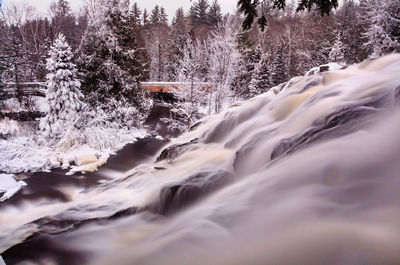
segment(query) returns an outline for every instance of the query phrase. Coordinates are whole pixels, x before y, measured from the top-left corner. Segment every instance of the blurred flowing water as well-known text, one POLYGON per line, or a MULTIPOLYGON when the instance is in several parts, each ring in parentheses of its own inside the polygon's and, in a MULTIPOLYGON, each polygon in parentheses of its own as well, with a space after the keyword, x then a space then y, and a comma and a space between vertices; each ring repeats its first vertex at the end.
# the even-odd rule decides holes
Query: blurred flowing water
POLYGON ((118 171, 118 166, 103 172, 105 176, 92 185, 62 184, 55 188, 64 197, 30 197, 0 206, 0 252, 7 264, 66 264, 275 264, 400 264, 400 55, 392 55, 341 70, 293 79, 276 96, 271 91, 204 120, 200 126, 172 141, 158 151, 155 147, 141 163, 132 164, 133 169, 118 171))

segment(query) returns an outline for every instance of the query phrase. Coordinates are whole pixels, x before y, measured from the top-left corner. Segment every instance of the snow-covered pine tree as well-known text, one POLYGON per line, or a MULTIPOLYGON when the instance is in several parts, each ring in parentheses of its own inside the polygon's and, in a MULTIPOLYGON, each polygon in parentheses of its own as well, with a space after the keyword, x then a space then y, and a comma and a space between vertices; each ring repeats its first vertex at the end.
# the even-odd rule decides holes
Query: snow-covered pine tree
POLYGON ((144 92, 140 87, 140 81, 147 80, 149 75, 149 59, 138 27, 131 24, 128 18, 129 7, 127 6, 125 1, 114 0, 110 1, 106 0, 98 0, 97 11, 89 18, 89 25, 78 52, 79 58, 79 68, 82 72, 82 90, 87 100, 92 107, 100 107, 110 115, 109 119, 119 122, 122 126, 135 127, 139 126, 145 117, 146 112, 149 107, 148 102, 145 102, 144 92))
POLYGON ((70 47, 66 41, 63 34, 59 34, 51 48, 47 62, 46 67, 48 71, 47 77, 47 88, 46 97, 50 108, 48 114, 40 121, 40 127, 45 137, 54 140, 59 140, 70 126, 74 126, 78 113, 82 108, 83 104, 81 100, 83 96, 80 91, 80 82, 77 77, 77 70, 75 65, 72 61, 73 54, 70 47))
POLYGON ((251 81, 255 68, 261 58, 262 50, 260 45, 258 45, 254 48, 248 46, 242 47, 239 42, 239 50, 241 55, 239 59, 239 64, 238 71, 232 83, 231 88, 234 92, 235 96, 239 98, 246 99, 250 98, 249 85, 251 81))
POLYGON ((288 77, 287 74, 286 66, 283 54, 283 49, 282 44, 279 46, 272 64, 271 81, 271 85, 274 86, 278 85, 286 81, 288 77))
POLYGON ((399 0, 385 0, 381 1, 372 0, 368 1, 364 1, 363 5, 367 12, 367 19, 370 26, 365 34, 367 41, 366 45, 371 51, 370 57, 375 58, 393 52, 400 52, 400 5, 399 0))
POLYGON ((269 58, 267 53, 263 53, 260 62, 256 65, 249 87, 249 97, 253 97, 266 92, 269 90, 271 86, 270 83, 271 67, 269 62, 269 58))
POLYGON ((332 62, 336 62, 340 63, 345 62, 344 53, 344 46, 342 41, 342 37, 340 32, 338 32, 334 43, 329 54, 329 61, 332 62))
POLYGON ((343 45, 343 50, 345 61, 350 64, 357 63, 361 60, 367 56, 364 48, 363 48, 365 40, 363 37, 363 34, 367 28, 363 25, 360 12, 360 8, 355 0, 344 0, 339 10, 335 14, 336 26, 335 24, 336 31, 341 32, 341 38, 343 45))

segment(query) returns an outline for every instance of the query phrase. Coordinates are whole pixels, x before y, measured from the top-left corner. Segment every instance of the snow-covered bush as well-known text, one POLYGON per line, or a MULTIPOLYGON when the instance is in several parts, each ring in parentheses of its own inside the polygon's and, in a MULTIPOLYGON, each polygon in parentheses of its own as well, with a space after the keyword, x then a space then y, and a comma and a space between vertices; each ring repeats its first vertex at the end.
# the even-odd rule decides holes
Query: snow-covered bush
POLYGON ((38 171, 59 166, 59 162, 57 160, 57 154, 52 148, 44 145, 40 145, 33 136, 23 136, 7 139, 9 140, 0 140, 0 171, 11 173, 19 173, 29 171, 38 171))
POLYGON ((57 149, 61 152, 66 152, 71 149, 76 149, 83 145, 87 145, 100 152, 113 152, 120 149, 126 144, 134 141, 138 137, 142 136, 146 133, 142 130, 127 127, 122 125, 117 121, 110 121, 110 115, 99 107, 95 109, 88 109, 83 112, 73 128, 61 138, 57 145, 57 149))
POLYGON ((237 28, 236 22, 233 18, 229 17, 219 24, 213 33, 208 43, 210 62, 209 78, 211 82, 211 90, 209 94, 209 114, 214 113, 218 113, 223 109, 231 104, 234 96, 230 86, 238 73, 239 64, 241 56, 236 44, 237 28))
POLYGON ((83 97, 79 89, 81 84, 77 78, 77 70, 75 64, 72 63, 72 59, 73 55, 70 47, 66 41, 64 35, 60 34, 53 44, 49 53, 50 57, 47 61, 46 67, 49 73, 47 75, 47 89, 46 96, 49 107, 49 111, 45 117, 40 121, 40 127, 45 137, 52 141, 56 141, 60 139, 69 131, 74 127, 74 124, 78 117, 77 113, 82 109, 83 104, 81 98, 83 97))

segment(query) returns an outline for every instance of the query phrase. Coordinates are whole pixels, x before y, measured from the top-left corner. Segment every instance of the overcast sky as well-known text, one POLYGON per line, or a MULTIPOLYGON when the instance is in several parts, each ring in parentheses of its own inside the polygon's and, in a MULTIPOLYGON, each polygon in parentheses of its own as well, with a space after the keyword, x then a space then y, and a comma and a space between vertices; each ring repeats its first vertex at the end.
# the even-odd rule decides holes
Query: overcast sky
MULTIPOLYGON (((169 15, 169 19, 171 20, 175 13, 176 9, 183 7, 187 12, 191 4, 189 0, 131 0, 131 4, 136 1, 141 8, 142 9, 146 8, 149 12, 157 4, 164 7, 169 15)), ((5 6, 9 3, 14 2, 22 2, 24 1, 36 7, 39 12, 44 15, 48 13, 47 12, 49 5, 52 0, 0 0, 5 6)), ((236 6, 237 0, 218 0, 222 8, 223 13, 233 13, 236 6)), ((82 0, 68 0, 73 10, 78 10, 82 5, 82 0)), ((213 0, 209 0, 210 4, 213 0)))

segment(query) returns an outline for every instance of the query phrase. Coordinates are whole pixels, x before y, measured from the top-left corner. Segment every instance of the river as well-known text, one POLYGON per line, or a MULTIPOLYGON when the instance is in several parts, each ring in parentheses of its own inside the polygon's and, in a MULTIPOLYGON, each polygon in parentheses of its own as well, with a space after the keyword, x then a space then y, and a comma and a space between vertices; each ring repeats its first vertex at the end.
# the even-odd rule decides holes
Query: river
POLYGON ((337 71, 317 74, 294 79, 276 95, 272 91, 230 108, 220 114, 208 117, 196 128, 167 143, 156 139, 144 139, 125 148, 96 173, 86 175, 64 176, 63 171, 34 174, 26 179, 28 187, 0 207, 0 253, 7 264, 75 264, 212 264, 225 265, 254 264, 400 264, 400 109, 400 55, 393 55, 337 71))

